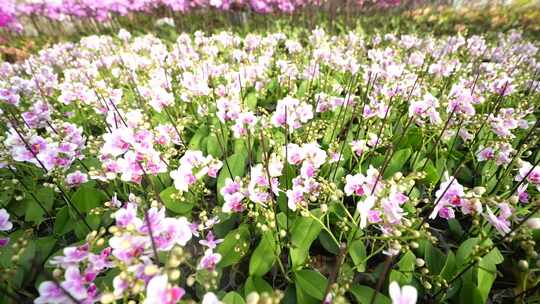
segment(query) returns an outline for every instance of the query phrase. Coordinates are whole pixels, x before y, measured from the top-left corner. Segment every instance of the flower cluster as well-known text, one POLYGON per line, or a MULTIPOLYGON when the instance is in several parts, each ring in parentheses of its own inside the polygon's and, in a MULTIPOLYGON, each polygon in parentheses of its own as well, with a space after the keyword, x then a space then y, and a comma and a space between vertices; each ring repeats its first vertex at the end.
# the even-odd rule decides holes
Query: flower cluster
MULTIPOLYGON (((472 289, 479 302, 487 302, 491 285, 473 280, 462 285, 463 266, 473 268, 475 276, 494 283, 499 273, 507 273, 505 259, 527 265, 539 259, 531 230, 536 229, 540 180, 538 140, 538 88, 531 80, 539 75, 538 46, 514 31, 496 36, 366 35, 355 31, 333 36, 318 28, 304 37, 281 33, 236 35, 230 32, 181 34, 170 41, 120 30, 117 36, 88 36, 75 43, 58 43, 21 62, 0 64, 0 104, 2 127, 0 157, 0 232, 0 255, 13 257, 0 265, 7 292, 16 291, 21 279, 36 280, 28 265, 44 265, 35 303, 106 302, 177 303, 183 301, 211 304, 223 302, 278 303, 285 295, 303 303, 341 303, 352 298, 365 303, 365 294, 383 298, 383 302, 412 303, 423 297, 437 300, 466 298, 472 289), (375 268, 381 283, 358 282, 355 272, 372 272, 375 268), (328 257, 335 261, 335 269, 319 263, 328 257), (388 268, 378 263, 386 258, 388 268)), ((527 273, 531 282, 539 280, 535 271, 526 271, 515 279, 516 286, 524 286, 527 273)), ((128 3, 144 11, 155 2, 128 3)), ((74 13, 58 10, 59 18, 74 13)), ((200 6, 226 5, 211 1, 200 6)))

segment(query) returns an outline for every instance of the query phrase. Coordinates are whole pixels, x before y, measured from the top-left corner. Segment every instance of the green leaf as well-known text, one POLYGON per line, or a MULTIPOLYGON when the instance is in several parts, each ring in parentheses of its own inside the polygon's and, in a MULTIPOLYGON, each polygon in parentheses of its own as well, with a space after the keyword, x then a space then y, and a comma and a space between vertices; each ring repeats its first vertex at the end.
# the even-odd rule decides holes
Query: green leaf
POLYGON ((295 287, 296 296, 295 301, 295 303, 308 304, 319 304, 322 302, 321 301, 309 294, 301 288, 295 287))
POLYGON ((414 149, 420 149, 422 144, 422 129, 421 129, 417 127, 411 127, 406 133, 405 138, 402 145, 404 147, 410 147, 414 149))
POLYGON ((313 297, 319 300, 323 299, 325 295, 325 291, 328 284, 328 280, 321 274, 317 271, 304 269, 296 272, 295 275, 297 288, 301 289, 308 294, 313 297))
POLYGON ((292 228, 291 233, 291 237, 292 247, 290 252, 293 268, 300 266, 306 259, 309 253, 309 249, 312 243, 317 237, 321 231, 321 227, 318 222, 311 218, 303 217, 299 217, 295 222, 292 228))
POLYGON ((266 232, 261 239, 257 247, 254 251, 251 257, 249 267, 249 274, 253 276, 262 276, 268 272, 271 268, 274 263, 276 258, 275 253, 275 242, 273 236, 271 232, 266 232))
POLYGON ((236 263, 240 261, 245 254, 249 251, 249 241, 250 235, 249 230, 247 225, 242 225, 238 228, 228 233, 223 242, 217 247, 217 252, 222 255, 222 258, 218 265, 218 266, 222 268, 236 263))
POLYGON ((327 232, 323 230, 319 235, 318 239, 321 244, 325 250, 336 255, 340 254, 339 253, 339 248, 336 243, 332 240, 328 232, 327 232))
POLYGON ((102 202, 106 201, 107 197, 103 192, 93 187, 87 185, 83 185, 77 189, 77 191, 72 195, 71 199, 77 208, 82 212, 87 212, 101 205, 102 202))
POLYGON ((256 291, 258 294, 265 292, 272 293, 273 289, 271 285, 262 278, 257 276, 250 276, 246 281, 245 285, 244 286, 244 295, 247 296, 252 292, 256 291))
POLYGON ((180 194, 173 185, 167 188, 160 193, 160 197, 167 209, 175 213, 180 214, 185 214, 191 211, 194 206, 194 203, 192 203, 192 194, 188 192, 180 194), (171 196, 175 194, 185 196, 183 201, 176 199, 171 196))
POLYGON ((230 292, 226 294, 221 301, 225 304, 245 304, 245 302, 241 295, 236 292, 230 292))
POLYGON ((484 303, 482 300, 482 296, 473 279, 473 269, 469 269, 461 278, 462 286, 459 293, 459 303, 484 303))
POLYGON ((469 239, 462 243, 458 249, 456 255, 456 268, 460 269, 459 268, 468 261, 468 258, 474 247, 474 246, 478 244, 479 240, 478 238, 469 238, 469 239))
POLYGON ((353 262, 355 266, 356 271, 360 272, 364 272, 366 268, 366 264, 367 260, 366 249, 364 244, 361 240, 357 240, 352 242, 349 248, 348 252, 351 257, 353 262))
POLYGON ((54 191, 50 188, 40 188, 35 194, 35 196, 39 202, 39 203, 30 195, 26 195, 24 202, 21 202, 26 205, 25 217, 25 221, 34 222, 37 226, 44 220, 45 212, 43 209, 44 207, 47 211, 51 211, 53 205, 54 199, 54 191))
POLYGON ((446 257, 444 253, 439 249, 430 244, 426 246, 424 255, 427 266, 431 274, 439 274, 442 270, 444 266, 446 261, 446 257))
POLYGON ((209 133, 209 129, 206 125, 202 125, 195 133, 189 142, 188 147, 191 150, 200 150, 202 139, 206 137, 209 133))
POLYGON ((428 163, 425 168, 426 177, 425 178, 428 182, 433 184, 439 180, 439 176, 440 176, 439 172, 435 166, 434 166, 432 161, 428 159, 428 163))
POLYGON ((309 82, 305 80, 303 81, 302 81, 298 89, 297 94, 298 97, 304 97, 308 92, 309 82))
POLYGON ((74 228, 74 221, 70 221, 70 216, 68 206, 63 206, 65 207, 60 208, 58 212, 56 213, 56 217, 53 229, 54 234, 59 235, 63 235, 73 230, 74 228))
POLYGON ((407 161, 411 155, 413 151, 409 148, 405 148, 407 149, 402 149, 396 152, 392 158, 384 174, 384 177, 387 178, 391 177, 395 172, 401 171, 407 161))
POLYGON ((457 238, 461 238, 464 233, 460 223, 455 219, 449 219, 448 222, 450 232, 457 238))
POLYGON ((397 281, 401 285, 409 284, 413 278, 413 272, 415 268, 416 257, 412 251, 409 251, 403 255, 403 256, 397 264, 397 270, 392 270, 390 274, 390 281, 397 281))
POLYGON ((47 237, 43 237, 35 240, 36 245, 39 249, 36 254, 36 261, 40 263, 44 262, 46 257, 51 253, 57 241, 56 238, 52 237, 53 236, 49 236, 47 237))
POLYGON ((284 297, 282 299, 281 303, 286 304, 294 304, 298 303, 297 298, 297 292, 295 286, 296 285, 288 285, 284 293, 284 297))
POLYGON ((244 99, 247 107, 248 109, 253 111, 256 110, 257 104, 257 93, 255 92, 250 92, 244 99))
POLYGON ((216 158, 218 159, 222 157, 223 153, 223 151, 215 134, 212 134, 207 137, 206 148, 207 154, 211 155, 216 158))
POLYGON ((478 267, 477 281, 478 289, 484 303, 487 301, 492 285, 496 279, 497 271, 496 265, 502 263, 504 259, 503 257, 497 248, 495 248, 492 250, 480 260, 478 267))
MULTIPOLYGON (((349 291, 360 304, 370 304, 373 297, 373 295, 376 291, 372 288, 367 286, 359 285, 354 285, 349 291)), ((377 292, 377 295, 373 304, 391 304, 391 300, 386 296, 379 292, 377 292)))
POLYGON ((450 249, 447 254, 447 256, 444 267, 443 268, 440 273, 441 276, 447 280, 450 280, 453 276, 455 272, 456 268, 456 260, 455 255, 450 249))

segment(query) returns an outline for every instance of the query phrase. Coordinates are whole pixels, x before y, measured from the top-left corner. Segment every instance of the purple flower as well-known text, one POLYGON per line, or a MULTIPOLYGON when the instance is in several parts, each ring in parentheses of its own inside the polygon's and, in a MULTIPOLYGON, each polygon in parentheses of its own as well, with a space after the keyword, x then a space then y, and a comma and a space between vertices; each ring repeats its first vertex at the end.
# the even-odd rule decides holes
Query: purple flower
POLYGON ((183 296, 185 292, 182 288, 175 286, 170 286, 167 275, 157 275, 152 278, 149 282, 146 289, 147 290, 146 297, 144 304, 173 304, 178 302, 183 296))
POLYGON ((488 206, 487 209, 487 214, 486 218, 496 229, 501 235, 505 235, 511 231, 510 227, 511 223, 508 219, 512 214, 512 210, 507 203, 502 203, 498 204, 499 210, 500 208, 499 216, 496 216, 488 206))
POLYGON ((207 249, 209 250, 206 250, 204 255, 199 264, 198 269, 205 269, 211 271, 215 270, 216 265, 220 261, 222 256, 221 255, 217 253, 213 253, 212 249, 207 249))
POLYGON ((10 215, 9 214, 4 208, 0 209, 0 231, 8 231, 12 229, 13 225, 9 220, 10 215))
POLYGON ((359 173, 355 175, 347 175, 346 178, 346 183, 344 188, 345 194, 349 196, 353 194, 357 195, 358 196, 363 196, 365 193, 364 185, 365 183, 365 176, 360 173, 359 173))
POLYGON ((78 247, 68 247, 64 248, 63 252, 64 256, 57 256, 52 259, 50 263, 54 265, 59 265, 63 267, 68 267, 77 265, 80 262, 84 260, 88 257, 89 253, 89 248, 87 243, 78 247))
POLYGON ((183 217, 179 218, 164 218, 160 227, 154 227, 155 231, 153 231, 156 244, 158 250, 163 251, 167 251, 171 250, 173 246, 177 244, 183 246, 191 239, 192 235, 189 223, 186 218, 183 217))
POLYGON ((88 175, 78 170, 72 173, 71 173, 66 176, 66 183, 67 183, 69 187, 76 187, 88 181, 88 175))
POLYGON ((206 240, 200 240, 199 243, 204 246, 208 247, 210 249, 215 249, 217 245, 218 244, 224 241, 222 240, 224 239, 215 239, 214 235, 213 235, 212 231, 209 231, 207 235, 206 240))
POLYGON ((87 283, 85 276, 82 276, 77 266, 71 266, 67 268, 65 275, 65 281, 61 283, 61 286, 75 298, 79 300, 85 299, 87 296, 87 290, 84 283, 87 283))
POLYGON ((448 176, 448 172, 445 172, 445 181, 441 183, 439 188, 435 194, 435 201, 438 201, 437 205, 433 208, 433 212, 431 214, 429 218, 432 219, 436 218, 437 214, 442 217, 448 219, 453 218, 454 214, 453 207, 460 207, 464 203, 464 199, 463 199, 465 195, 463 186, 453 177, 448 176))
POLYGON ((45 281, 40 284, 38 290, 40 296, 34 300, 34 304, 45 304, 50 303, 55 304, 68 303, 72 303, 72 302, 67 295, 65 295, 61 287, 57 283, 50 281, 45 281))
POLYGON ((477 154, 477 158, 479 162, 482 161, 490 160, 494 158, 494 152, 493 148, 489 147, 486 147, 478 152, 477 154))

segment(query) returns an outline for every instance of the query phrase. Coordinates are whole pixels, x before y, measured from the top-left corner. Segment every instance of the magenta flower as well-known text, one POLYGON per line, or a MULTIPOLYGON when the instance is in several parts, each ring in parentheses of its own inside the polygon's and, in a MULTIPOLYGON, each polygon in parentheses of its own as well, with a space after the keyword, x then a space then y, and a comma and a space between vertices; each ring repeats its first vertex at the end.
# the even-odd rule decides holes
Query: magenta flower
POLYGON ((432 212, 429 218, 432 219, 436 218, 437 214, 441 217, 447 219, 454 218, 454 212, 452 208, 456 207, 460 207, 463 203, 465 194, 463 186, 454 178, 449 176, 447 172, 445 174, 445 181, 441 183, 438 189, 435 194, 435 201, 438 201, 437 205, 434 207, 432 212))
POLYGON ((493 148, 489 147, 488 147, 481 149, 477 154, 477 159, 479 162, 493 159, 495 155, 494 152, 493 148))
POLYGON ((87 288, 84 286, 87 282, 85 276, 81 275, 78 266, 71 266, 66 269, 65 276, 65 281, 61 283, 61 286, 75 298, 79 300, 83 300, 88 296, 87 292, 87 288))
POLYGON ((529 162, 523 161, 520 166, 518 174, 515 179, 517 181, 521 181, 526 178, 527 181, 532 184, 536 186, 539 192, 540 190, 540 166, 537 166, 533 167, 529 162))
POLYGON ((74 172, 67 175, 66 176, 66 182, 69 187, 76 187, 88 181, 88 175, 78 170, 74 172))
POLYGON ((213 253, 212 249, 207 249, 209 250, 206 250, 204 255, 201 260, 198 266, 198 269, 205 269, 211 271, 215 270, 215 268, 221 259, 223 257, 218 253, 213 253))
POLYGON ((300 128, 302 124, 307 122, 313 118, 313 106, 294 98, 290 97, 286 97, 283 99, 278 101, 276 109, 271 119, 274 125, 280 127, 286 127, 289 133, 291 133, 296 129, 300 128))
POLYGON ((73 303, 70 299, 63 291, 61 287, 57 285, 57 283, 50 281, 45 281, 40 284, 38 289, 39 297, 34 300, 34 304, 52 304, 73 303))
POLYGON ((364 185, 365 181, 365 176, 360 173, 353 175, 347 175, 346 178, 346 183, 344 187, 344 191, 346 195, 350 196, 354 194, 354 195, 359 196, 363 196, 365 193, 364 185))
POLYGON ((200 240, 199 243, 204 246, 208 247, 210 249, 215 249, 217 245, 218 244, 224 241, 222 240, 224 239, 215 239, 214 235, 213 235, 212 231, 209 231, 205 240, 200 240))
POLYGON ((9 214, 4 208, 0 209, 0 231, 8 231, 12 229, 13 225, 9 220, 10 215, 9 214))
POLYGON ((170 286, 167 275, 157 275, 152 278, 149 282, 146 289, 146 298, 143 303, 146 304, 173 304, 178 302, 183 296, 185 292, 182 288, 175 286, 170 286))
POLYGON ((153 231, 154 235, 155 242, 158 250, 163 251, 167 251, 171 250, 174 245, 178 245, 185 246, 192 236, 191 230, 189 226, 189 223, 186 218, 182 217, 180 218, 167 218, 163 219, 160 227, 152 227, 156 230, 153 231))
POLYGON ((63 256, 57 256, 52 259, 50 263, 53 265, 58 265, 64 268, 73 266, 77 266, 79 263, 87 258, 89 254, 89 249, 88 244, 84 244, 77 247, 68 247, 64 248, 63 252, 63 256))
POLYGON ((501 235, 505 235, 511 231, 510 227, 511 223, 508 219, 512 216, 512 210, 510 206, 506 203, 499 203, 498 206, 500 211, 498 216, 495 215, 489 207, 487 207, 487 214, 486 218, 496 229, 501 235))

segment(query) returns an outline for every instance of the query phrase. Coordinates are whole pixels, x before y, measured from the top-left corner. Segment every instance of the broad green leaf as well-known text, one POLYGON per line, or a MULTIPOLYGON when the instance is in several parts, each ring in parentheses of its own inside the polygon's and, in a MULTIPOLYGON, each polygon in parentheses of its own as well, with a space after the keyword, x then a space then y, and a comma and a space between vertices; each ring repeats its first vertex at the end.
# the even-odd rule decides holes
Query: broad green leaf
POLYGON ((257 93, 255 92, 250 92, 244 99, 245 102, 248 109, 253 111, 256 110, 257 104, 257 93))
POLYGON ((100 217, 97 215, 87 215, 85 218, 86 223, 90 226, 90 230, 82 220, 79 220, 79 218, 72 213, 71 217, 78 220, 75 222, 74 232, 79 239, 81 239, 85 238, 88 233, 93 229, 97 229, 99 226, 100 221, 100 217))
POLYGON ((458 269, 464 264, 468 261, 468 258, 474 247, 474 246, 478 244, 479 240, 478 238, 470 238, 462 243, 458 249, 456 253, 456 266, 458 269))
POLYGON ((120 270, 116 268, 112 268, 105 273, 105 275, 99 276, 96 278, 95 282, 98 288, 101 289, 105 289, 109 286, 112 286, 114 278, 120 273, 120 270))
POLYGON ((219 159, 222 157, 223 153, 222 147, 221 147, 219 142, 215 134, 212 134, 207 137, 206 148, 207 154, 211 155, 216 158, 219 159))
POLYGON ((34 222, 37 226, 43 221, 45 214, 44 207, 49 213, 52 209, 54 200, 54 191, 50 188, 40 188, 35 194, 35 196, 39 202, 30 195, 28 193, 22 203, 26 205, 25 220, 26 221, 34 222))
POLYGON ((302 304, 320 304, 321 302, 322 301, 314 297, 302 289, 297 286, 296 285, 295 290, 296 294, 295 303, 302 304))
POLYGON ((325 295, 324 293, 328 284, 328 280, 321 274, 317 271, 304 269, 295 272, 295 275, 297 288, 301 289, 308 294, 313 297, 319 300, 323 299, 325 295))
POLYGON ((191 193, 188 192, 184 193, 179 193, 174 186, 172 186, 167 188, 160 193, 160 197, 167 209, 178 214, 185 214, 191 211, 194 206, 193 202, 191 193), (172 197, 174 195, 181 195, 185 198, 183 201, 172 197))
POLYGON ((36 261, 39 261, 39 263, 43 263, 45 259, 52 251, 57 241, 55 237, 51 236, 47 236, 49 237, 42 237, 38 239, 35 240, 36 245, 39 250, 37 251, 36 256, 36 261))
POLYGON ((431 274, 439 274, 443 268, 445 264, 446 260, 446 257, 444 253, 439 249, 430 244, 424 249, 426 250, 424 255, 427 266, 431 274))
POLYGON ((249 229, 247 225, 242 225, 238 228, 228 233, 223 242, 217 247, 217 252, 222 255, 222 258, 218 265, 218 266, 222 268, 236 263, 240 261, 245 254, 249 251, 249 240, 250 236, 249 229))
POLYGON ((56 214, 56 218, 54 223, 53 232, 57 235, 63 235, 73 230, 74 228, 74 221, 71 221, 68 206, 63 206, 65 207, 60 208, 58 212, 56 214))
POLYGON ((348 252, 351 257, 355 267, 356 271, 360 272, 364 272, 366 268, 366 257, 367 259, 365 246, 362 240, 357 240, 352 242, 349 248, 348 252))
POLYGON ((496 265, 502 263, 504 259, 503 257, 497 248, 496 247, 480 260, 478 267, 477 281, 478 283, 478 289, 483 301, 486 302, 488 298, 492 285, 496 278, 497 272, 496 265))
MULTIPOLYGON (((359 285, 354 285, 349 291, 354 297, 359 304, 370 304, 374 294, 376 291, 372 288, 367 286, 359 285)), ((375 299, 374 304, 391 304, 391 300, 386 296, 377 291, 377 295, 375 299)))
POLYGON ((473 279, 473 269, 469 269, 461 278, 462 286, 459 293, 459 303, 483 303, 481 294, 475 283, 473 279))
POLYGON ((455 255, 450 249, 447 254, 447 256, 444 267, 443 268, 440 273, 441 276, 447 280, 450 280, 453 276, 455 272, 456 268, 455 266, 456 260, 455 255))
POLYGON ((309 249, 312 243, 317 237, 321 231, 321 227, 318 222, 311 218, 303 217, 299 217, 295 222, 292 228, 291 233, 292 248, 290 250, 290 254, 292 262, 293 268, 300 266, 306 259, 309 254, 309 249))
POLYGON ((384 177, 387 178, 391 177, 395 172, 401 171, 404 166, 411 155, 412 151, 410 148, 405 148, 407 149, 402 149, 396 152, 393 156, 384 174, 384 177))
POLYGON ((261 239, 258 245, 254 251, 251 257, 249 267, 249 274, 253 276, 262 276, 268 272, 271 268, 276 258, 275 253, 275 242, 273 236, 271 232, 266 232, 261 239))
POLYGON ((402 142, 402 146, 405 147, 410 147, 414 149, 419 149, 421 148, 422 140, 422 129, 421 129, 417 127, 411 127, 406 133, 404 140, 402 142))
POLYGON ((461 238, 463 234, 464 233, 460 223, 455 219, 449 219, 448 222, 449 228, 451 233, 457 238, 461 238))
POLYGON ((327 232, 323 230, 319 235, 318 239, 321 244, 324 248, 324 249, 333 254, 338 255, 339 253, 339 248, 335 242, 333 241, 328 232, 327 232))
POLYGON ((425 168, 426 177, 425 179, 430 183, 434 183, 438 181, 440 176, 439 172, 433 164, 434 163, 430 160, 428 160, 428 163, 425 168))
POLYGON ((283 304, 294 304, 298 303, 297 298, 297 292, 295 286, 296 285, 289 285, 285 291, 284 294, 282 301, 283 304))
POLYGON ((106 201, 107 197, 103 192, 95 188, 88 185, 83 185, 77 189, 77 191, 72 195, 71 199, 77 208, 82 212, 87 212, 99 206, 106 201))
POLYGON ((303 80, 305 81, 302 81, 298 89, 297 94, 298 97, 304 97, 308 92, 309 85, 309 81, 303 80))
POLYGON ((415 266, 416 257, 412 251, 409 251, 403 255, 403 256, 397 264, 397 269, 391 271, 390 276, 390 281, 397 281, 401 285, 409 284, 413 278, 413 273, 415 266))
POLYGON ((236 292, 230 292, 226 294, 221 301, 225 304, 245 304, 245 302, 241 295, 236 292))
POLYGON ((244 295, 247 297, 251 292, 255 291, 259 293, 259 294, 265 292, 272 293, 273 289, 271 285, 262 278, 257 276, 250 276, 246 281, 245 285, 244 286, 244 295))
POLYGON ((195 133, 191 139, 188 144, 188 148, 191 150, 200 150, 201 144, 202 139, 206 137, 208 135, 209 131, 208 126, 204 125, 202 125, 195 133))

